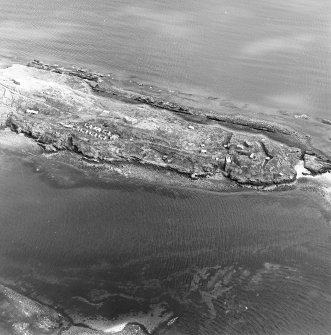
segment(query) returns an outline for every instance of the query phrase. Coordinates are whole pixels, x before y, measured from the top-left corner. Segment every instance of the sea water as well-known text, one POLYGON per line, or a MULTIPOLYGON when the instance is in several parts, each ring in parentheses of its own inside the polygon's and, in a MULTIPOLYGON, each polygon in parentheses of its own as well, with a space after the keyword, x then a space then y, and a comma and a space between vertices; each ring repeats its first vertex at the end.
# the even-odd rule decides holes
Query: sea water
MULTIPOLYGON (((73 168, 31 155, 21 155, 0 147, 0 280, 21 292, 49 305, 57 306, 75 321, 106 331, 117 330, 130 321, 140 322, 156 334, 218 334, 328 334, 330 330, 330 209, 321 194, 309 188, 286 192, 240 192, 227 194, 169 188, 119 179, 106 183, 98 181, 73 168)), ((319 118, 329 118, 330 59, 329 55, 330 13, 328 1, 235 1, 155 1, 25 0, 0 1, 0 35, 1 63, 26 62, 35 59, 67 65, 76 65, 143 81, 162 87, 200 94, 221 96, 230 101, 241 101, 319 118)))
POLYGON ((36 58, 46 62, 87 67, 105 72, 113 72, 126 76, 132 76, 148 83, 189 92, 197 92, 251 104, 257 104, 296 113, 328 118, 330 106, 330 74, 331 4, 329 0, 263 0, 236 0, 192 0, 172 1, 150 0, 24 0, 0 0, 0 54, 3 60, 26 62, 36 58))
POLYGON ((99 182, 76 169, 39 156, 18 154, 12 151, 0 150, 0 193, 0 280, 40 301, 57 307, 72 317, 75 322, 87 324, 93 328, 107 331, 129 322, 140 322, 156 334, 328 334, 330 329, 330 231, 331 213, 325 200, 318 193, 300 190, 284 192, 253 192, 219 193, 166 187, 116 179, 106 182, 99 182), (165 326, 172 317, 177 318, 173 324, 165 326))

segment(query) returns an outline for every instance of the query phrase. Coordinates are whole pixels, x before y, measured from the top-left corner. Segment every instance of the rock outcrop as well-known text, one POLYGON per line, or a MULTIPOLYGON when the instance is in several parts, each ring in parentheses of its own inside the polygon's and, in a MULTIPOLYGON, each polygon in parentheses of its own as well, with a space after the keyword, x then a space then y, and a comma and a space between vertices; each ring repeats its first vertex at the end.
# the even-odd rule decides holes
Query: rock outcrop
MULTIPOLYGON (((103 335, 106 333, 103 331, 94 330, 86 328, 74 326, 69 329, 63 332, 61 335, 103 335)), ((118 332, 114 332, 111 334, 120 335, 147 335, 149 334, 145 331, 144 331, 143 327, 137 324, 128 324, 128 325, 124 327, 124 329, 118 332)))
POLYGON ((79 153, 91 161, 108 164, 135 164, 154 167, 163 170, 169 170, 193 179, 210 178, 217 180, 218 175, 225 176, 242 185, 251 185, 259 187, 284 184, 294 181, 296 177, 295 165, 305 156, 305 164, 308 169, 317 173, 329 171, 331 164, 329 159, 320 155, 314 151, 307 136, 289 127, 265 121, 250 119, 241 115, 221 115, 215 112, 206 113, 174 103, 162 100, 158 97, 144 95, 114 87, 104 74, 94 73, 81 69, 67 69, 44 64, 35 60, 27 66, 15 65, 9 68, 0 70, 0 108, 7 111, 6 124, 14 131, 25 134, 34 139, 48 152, 67 150, 79 153), (318 156, 318 167, 311 162, 318 156))
POLYGON ((53 309, 23 295, 7 287, 0 284, 0 332, 8 332, 8 334, 23 335, 60 334, 62 330, 68 328, 70 324, 69 320, 53 309))
POLYGON ((304 164, 305 168, 309 170, 312 174, 320 174, 325 173, 331 171, 331 161, 330 161, 325 157, 324 157, 319 154, 315 155, 309 154, 305 154, 304 157, 304 164))
MULTIPOLYGON (((44 335, 93 335, 104 334, 105 332, 92 329, 83 324, 76 325, 67 317, 58 312, 52 308, 34 300, 24 295, 19 293, 8 287, 0 284, 0 333, 3 335, 44 335)), ((147 335, 148 333, 141 324, 133 323, 129 323, 122 329, 115 333, 118 335, 147 335)))

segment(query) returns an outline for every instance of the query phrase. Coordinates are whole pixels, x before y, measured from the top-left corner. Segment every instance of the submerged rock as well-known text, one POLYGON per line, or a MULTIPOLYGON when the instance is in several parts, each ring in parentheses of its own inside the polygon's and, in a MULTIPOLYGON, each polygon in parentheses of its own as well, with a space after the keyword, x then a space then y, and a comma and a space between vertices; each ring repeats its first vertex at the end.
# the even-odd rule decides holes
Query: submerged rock
POLYGON ((326 119, 322 119, 321 122, 324 124, 331 125, 331 120, 326 119))

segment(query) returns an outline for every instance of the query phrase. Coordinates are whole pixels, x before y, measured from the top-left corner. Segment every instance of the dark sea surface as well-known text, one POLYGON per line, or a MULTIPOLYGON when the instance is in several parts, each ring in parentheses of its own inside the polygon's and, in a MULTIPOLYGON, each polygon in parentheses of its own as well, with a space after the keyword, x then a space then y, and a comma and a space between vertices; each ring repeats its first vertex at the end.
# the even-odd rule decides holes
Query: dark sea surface
POLYGON ((34 58, 55 63, 80 65, 107 72, 112 72, 126 76, 134 76, 145 82, 183 91, 202 93, 224 97, 230 100, 276 108, 311 116, 330 117, 331 25, 331 2, 327 0, 235 0, 190 0, 172 1, 150 0, 9 0, 0 0, 0 55, 4 60, 26 62, 34 58))
MULTIPOLYGON (((38 300, 58 307, 73 317, 75 323, 84 322, 97 329, 108 330, 113 326, 132 321, 141 322, 156 335, 194 335, 251 334, 318 335, 331 333, 331 243, 330 234, 331 212, 330 205, 318 192, 301 189, 285 192, 258 192, 218 193, 178 189, 121 180, 104 183, 95 181, 73 168, 46 160, 15 154, 0 147, 0 281, 38 300), (179 317, 170 326, 165 325, 171 317, 179 317)), ((331 3, 327 0, 230 1, 220 0, 191 1, 67 0, 0 0, 0 63, 27 62, 34 58, 65 65, 75 64, 172 89, 199 94, 220 96, 226 99, 306 114, 315 118, 330 118, 330 65, 331 3)))
POLYGON ((331 212, 328 203, 316 191, 260 192, 215 193, 162 187, 114 179, 105 183, 97 182, 74 168, 34 156, 24 156, 0 150, 0 281, 40 301, 59 308, 79 323, 83 322, 96 329, 108 330, 125 322, 139 321, 155 334, 179 335, 234 334, 329 334, 331 329, 330 258, 331 254, 330 235, 331 212), (172 325, 165 325, 171 317, 179 317, 172 325))

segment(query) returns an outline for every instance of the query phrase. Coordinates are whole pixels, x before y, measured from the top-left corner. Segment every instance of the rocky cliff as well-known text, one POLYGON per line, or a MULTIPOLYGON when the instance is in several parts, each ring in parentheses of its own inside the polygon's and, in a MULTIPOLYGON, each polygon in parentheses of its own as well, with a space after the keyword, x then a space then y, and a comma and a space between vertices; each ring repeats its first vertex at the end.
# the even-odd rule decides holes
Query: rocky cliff
POLYGON ((239 114, 224 115, 214 111, 206 112, 161 99, 157 97, 115 87, 110 79, 105 75, 75 68, 67 69, 34 61, 27 66, 16 65, 0 70, 0 121, 17 133, 24 133, 35 140, 48 152, 55 152, 63 150, 73 151, 94 162, 114 165, 123 163, 154 168, 158 171, 171 171, 191 179, 215 179, 215 183, 225 177, 239 184, 260 187, 285 184, 296 180, 295 166, 300 160, 304 161, 305 167, 313 173, 321 173, 331 170, 331 160, 310 145, 309 137, 289 127, 262 120, 252 119, 239 114))

